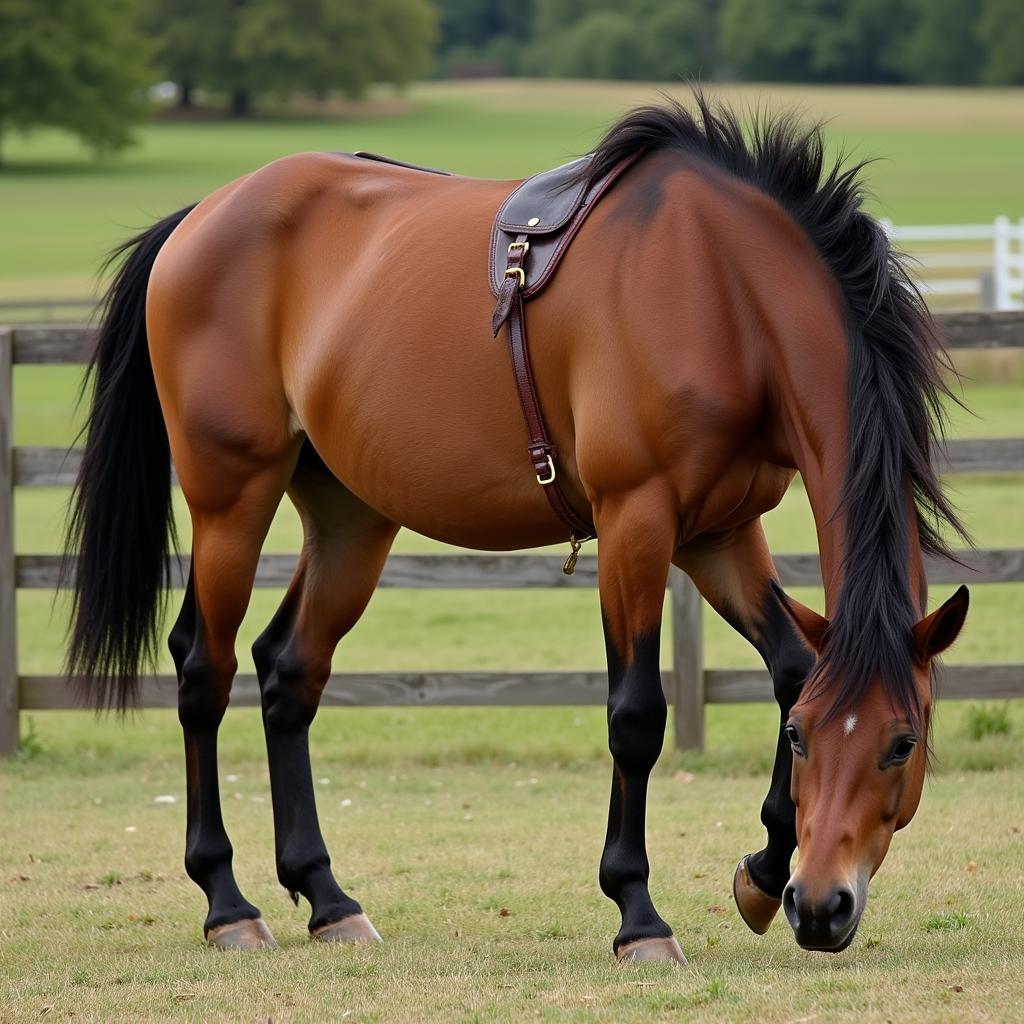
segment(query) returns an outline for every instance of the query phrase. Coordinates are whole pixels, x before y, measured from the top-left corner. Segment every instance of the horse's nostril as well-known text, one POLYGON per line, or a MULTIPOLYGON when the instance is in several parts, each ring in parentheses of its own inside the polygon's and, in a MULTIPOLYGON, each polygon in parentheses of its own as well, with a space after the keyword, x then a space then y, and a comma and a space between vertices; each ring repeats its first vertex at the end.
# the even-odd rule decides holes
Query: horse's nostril
POLYGON ((798 929, 800 925, 800 919, 797 907, 798 897, 797 886, 791 883, 786 886, 783 895, 783 910, 786 917, 791 926, 794 930, 798 929))
POLYGON ((832 897, 831 916, 831 930, 834 935, 839 935, 846 931, 855 913, 856 901, 854 892, 848 886, 841 886, 836 889, 832 897))

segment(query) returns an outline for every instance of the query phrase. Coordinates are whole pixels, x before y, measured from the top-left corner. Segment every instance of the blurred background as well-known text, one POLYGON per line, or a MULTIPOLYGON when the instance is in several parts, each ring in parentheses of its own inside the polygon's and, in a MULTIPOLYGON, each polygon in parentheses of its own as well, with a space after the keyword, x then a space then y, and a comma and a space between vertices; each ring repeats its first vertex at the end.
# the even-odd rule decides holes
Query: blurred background
MULTIPOLYGON (((767 0, 235 0, 51 0, 44 4, 0 1, 0 320, 19 322, 82 321, 93 311, 102 255, 126 235, 271 159, 294 151, 367 149, 472 175, 514 179, 586 152, 618 114, 665 91, 685 99, 691 78, 740 107, 795 107, 828 124, 828 141, 837 153, 880 158, 868 170, 872 209, 918 260, 917 274, 933 308, 1021 308, 1024 259, 1024 22, 1014 0, 908 0, 904 3, 767 0)), ((602 653, 595 594, 516 591, 488 596, 451 590, 429 603, 413 592, 381 592, 366 619, 344 646, 347 668, 546 668, 600 665, 602 653), (520 643, 535 621, 546 642, 520 643)), ((1022 369, 1019 348, 959 355, 974 416, 950 409, 959 437, 1019 436, 1022 369)), ((74 402, 80 368, 19 366, 16 371, 16 444, 66 446, 79 425, 74 402)), ((981 546, 1009 545, 1020 536, 1020 490, 1013 476, 973 476, 954 479, 981 546)), ((58 669, 63 638, 45 592, 19 595, 22 671, 58 669)), ((66 491, 34 487, 17 493, 17 545, 22 552, 56 551, 66 491)), ((777 550, 813 550, 815 536, 798 487, 768 525, 777 550)), ((1009 660, 1024 653, 1017 638, 979 614, 963 648, 966 660, 1009 660)), ((715 619, 708 626, 708 663, 757 664, 754 654, 715 619)), ((268 542, 268 550, 296 550, 299 527, 285 507, 268 542)), ((279 594, 257 591, 241 646, 266 622, 279 594)), ((1024 587, 986 587, 981 598, 1024 614, 1024 587)), ((434 551, 436 544, 403 534, 397 550, 434 551)))
MULTIPOLYGON (((50 0, 46 4, 0 1, 0 322, 82 321, 92 311, 103 254, 133 231, 280 155, 303 150, 368 150, 478 176, 521 177, 586 151, 622 111, 666 91, 685 100, 691 78, 740 107, 795 107, 825 122, 834 152, 879 159, 867 170, 871 207, 918 260, 918 275, 934 308, 1021 308, 1024 211, 1024 23, 1015 0, 858 0, 846 4, 822 0, 374 0, 50 0)), ((353 669, 594 667, 603 661, 595 593, 576 590, 479 594, 450 590, 429 603, 411 591, 382 591, 349 641, 341 663, 353 669), (533 620, 544 642, 521 643, 533 620)), ((1021 349, 957 353, 973 415, 950 409, 957 437, 1011 437, 1023 433, 1021 349)), ((81 421, 74 410, 79 367, 17 366, 14 439, 18 445, 68 445, 81 421)), ((980 546, 1006 546, 1020 540, 1020 489, 1013 475, 952 477, 980 546)), ((47 592, 19 594, 22 671, 55 671, 64 641, 47 592)), ((997 626, 1009 607, 1024 615, 1024 586, 984 587, 979 598, 1003 609, 994 621, 978 614, 961 650, 966 660, 1020 660, 1020 638, 997 626)), ((34 487, 17 492, 17 546, 23 552, 57 551, 66 491, 34 487)), ((804 498, 797 488, 767 525, 778 551, 814 550, 814 538, 804 498)), ((707 663, 757 664, 756 655, 714 618, 708 625, 707 663)), ((276 591, 257 591, 243 635, 242 654, 278 600, 276 591)), ((267 550, 295 550, 300 534, 290 508, 284 508, 267 550)), ((403 533, 397 550, 434 551, 433 543, 403 533)))
POLYGON ((585 151, 621 110, 696 79, 746 103, 795 106, 829 122, 833 144, 854 156, 882 158, 871 172, 876 211, 923 261, 922 280, 938 306, 1020 307, 1024 101, 1024 23, 1016 0, 801 0, 243 0, 47 0, 0 0, 0 188, 4 236, 18 242, 0 252, 0 317, 9 321, 77 317, 90 307, 97 259, 124 233, 277 156, 303 149, 370 149, 479 176, 518 177, 585 151))
MULTIPOLYGON (((786 0, 337 0, 50 0, 46 5, 0 0, 0 321, 82 320, 93 310, 102 255, 123 236, 277 156, 301 150, 371 150, 468 174, 512 179, 585 152, 621 111, 666 91, 684 98, 691 78, 739 105, 792 107, 827 121, 830 145, 854 157, 879 156, 868 172, 874 210, 919 260, 919 276, 934 308, 1020 307, 1024 202, 1024 22, 1014 0, 930 0, 791 3, 786 0)), ((513 667, 527 645, 535 668, 601 663, 601 643, 592 593, 509 592, 480 603, 472 592, 446 592, 439 606, 409 592, 382 593, 345 648, 348 668, 513 667), (517 642, 541 606, 546 645, 517 642)), ((78 367, 17 367, 15 437, 17 444, 69 444, 79 423, 73 412, 78 367)), ((1018 351, 965 355, 962 367, 972 378, 969 402, 982 419, 951 410, 961 437, 1019 434, 1022 369, 1018 351)), ((1019 532, 1019 491, 1011 477, 959 478, 980 544, 1009 544, 1019 532)), ((18 491, 17 545, 21 551, 56 551, 65 493, 43 488, 18 491)), ((55 670, 62 642, 45 593, 20 595, 22 669, 55 670)), ((784 550, 811 550, 814 534, 801 496, 772 518, 773 541, 784 550)), ((757 663, 752 654, 716 622, 710 624, 708 662, 757 663)), ((295 550, 298 524, 285 508, 267 545, 270 550, 295 550)), ((1013 653, 1014 639, 981 626, 989 661, 1013 653)), ((250 634, 269 616, 278 594, 259 591, 246 628, 250 634)), ((434 550, 428 541, 403 535, 398 550, 434 550)), ((1013 602, 1024 612, 1024 593, 1013 583, 1013 602)))

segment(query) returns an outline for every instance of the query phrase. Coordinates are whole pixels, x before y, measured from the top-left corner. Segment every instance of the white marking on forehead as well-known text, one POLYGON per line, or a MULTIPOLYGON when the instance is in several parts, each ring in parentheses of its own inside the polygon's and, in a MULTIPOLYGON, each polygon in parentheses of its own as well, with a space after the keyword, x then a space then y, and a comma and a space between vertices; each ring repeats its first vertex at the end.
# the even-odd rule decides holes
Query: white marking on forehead
POLYGON ((844 726, 844 733, 847 737, 855 730, 858 720, 856 714, 851 714, 845 719, 844 726))

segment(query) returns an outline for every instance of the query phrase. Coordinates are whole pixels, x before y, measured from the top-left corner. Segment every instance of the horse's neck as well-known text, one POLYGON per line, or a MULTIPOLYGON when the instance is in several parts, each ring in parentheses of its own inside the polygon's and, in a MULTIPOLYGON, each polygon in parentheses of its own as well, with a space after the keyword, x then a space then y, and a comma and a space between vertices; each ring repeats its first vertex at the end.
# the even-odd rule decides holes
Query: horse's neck
MULTIPOLYGON (((833 617, 843 582, 846 553, 846 512, 841 506, 843 481, 845 477, 844 451, 838 451, 835 456, 827 452, 824 457, 816 455, 797 455, 795 459, 804 482, 816 527, 822 576, 825 593, 825 614, 829 619, 833 617)), ((916 519, 908 486, 906 508, 907 564, 907 580, 909 591, 923 610, 926 603, 924 570, 916 519)))
MULTIPOLYGON (((785 394, 779 412, 785 418, 791 457, 804 482, 815 523, 825 596, 825 615, 833 617, 842 586, 846 556, 846 510, 841 506, 850 453, 848 393, 846 375, 845 339, 840 352, 836 347, 821 345, 803 353, 804 365, 799 365, 792 351, 783 360, 785 394)), ((905 509, 906 521, 908 586, 915 600, 924 603, 924 577, 915 510, 908 482, 905 509)))

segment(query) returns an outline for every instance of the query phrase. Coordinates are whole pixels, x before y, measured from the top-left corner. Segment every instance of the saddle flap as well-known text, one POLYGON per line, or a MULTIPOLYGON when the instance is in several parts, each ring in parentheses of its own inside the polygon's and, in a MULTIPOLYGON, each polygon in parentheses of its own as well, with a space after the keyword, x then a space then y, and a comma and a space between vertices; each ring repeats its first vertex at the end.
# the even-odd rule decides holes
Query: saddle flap
POLYGON ((585 182, 574 180, 590 160, 589 155, 566 164, 535 175, 522 183, 504 202, 498 213, 497 225, 500 230, 509 234, 539 235, 558 231, 565 227, 584 203, 586 187, 585 182))
POLYGON ((493 223, 489 249, 491 290, 496 297, 506 276, 511 272, 520 277, 520 292, 523 299, 528 299, 540 292, 551 278, 571 241, 602 195, 640 155, 636 154, 625 159, 588 187, 586 181, 577 180, 593 158, 590 154, 560 167, 540 173, 520 184, 502 204, 493 223), (510 257, 520 236, 526 236, 519 261, 513 271, 508 270, 510 257))

